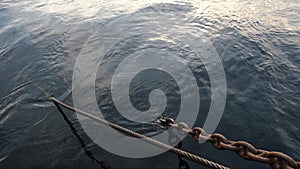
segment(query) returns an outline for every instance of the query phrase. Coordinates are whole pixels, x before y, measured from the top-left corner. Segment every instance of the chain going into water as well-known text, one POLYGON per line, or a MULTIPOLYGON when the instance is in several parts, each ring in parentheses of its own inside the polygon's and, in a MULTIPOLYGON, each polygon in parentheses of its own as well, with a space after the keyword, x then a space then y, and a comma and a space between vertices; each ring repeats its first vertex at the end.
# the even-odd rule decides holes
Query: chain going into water
MULTIPOLYGON (((139 138, 151 144, 166 150, 168 150, 173 153, 178 155, 179 156, 183 157, 207 167, 214 169, 230 169, 230 168, 201 157, 200 157, 196 155, 185 151, 178 148, 175 148, 171 146, 158 141, 144 135, 140 134, 136 132, 113 123, 101 118, 97 117, 93 115, 83 111, 75 108, 62 102, 56 98, 48 92, 42 87, 36 83, 32 81, 29 81, 28 84, 32 84, 36 87, 42 92, 55 104, 57 108, 64 117, 65 118, 66 118, 60 107, 61 106, 75 113, 77 113, 94 120, 100 123, 114 128, 119 131, 123 132, 134 137, 139 138)), ((79 141, 81 142, 81 138, 79 141)))
POLYGON ((75 108, 64 103, 52 96, 48 98, 53 101, 55 103, 60 105, 73 112, 77 113, 94 120, 98 122, 107 126, 109 126, 117 130, 125 133, 136 138, 139 138, 146 142, 166 150, 168 150, 173 153, 181 156, 205 166, 214 169, 229 169, 229 168, 219 164, 193 154, 171 146, 158 141, 144 135, 140 134, 136 132, 113 123, 101 118, 97 117, 93 115, 83 111, 75 108))
POLYGON ((235 152, 242 158, 247 160, 251 160, 263 163, 269 164, 272 168, 277 169, 300 169, 300 162, 295 161, 294 159, 287 155, 283 153, 279 152, 262 150, 261 149, 257 149, 249 143, 244 141, 233 141, 229 140, 223 135, 218 133, 208 134, 202 128, 198 127, 190 128, 186 123, 182 122, 175 124, 173 118, 160 118, 159 120, 162 125, 167 128, 171 127, 175 128, 180 132, 184 134, 190 134, 196 141, 201 142, 207 141, 211 143, 215 148, 222 150, 227 150, 235 152))
MULTIPOLYGON (((235 152, 244 159, 249 160, 255 161, 263 163, 268 164, 275 169, 300 169, 300 162, 295 160, 291 157, 283 153, 274 151, 268 151, 260 149, 256 149, 254 146, 247 142, 243 141, 233 141, 229 140, 223 135, 218 133, 208 134, 205 132, 203 128, 198 127, 190 128, 186 123, 182 122, 175 124, 173 118, 158 118, 161 125, 167 128, 172 127, 185 134, 190 134, 196 141, 201 142, 207 141, 211 143, 215 148, 222 150, 227 150, 235 152)), ((29 80, 25 85, 20 86, 22 87, 28 84, 33 84, 46 95, 49 99, 53 101, 57 106, 60 105, 72 111, 92 119, 106 125, 128 134, 134 137, 143 139, 143 140, 161 148, 171 151, 171 152, 201 164, 208 167, 215 169, 229 169, 229 168, 203 158, 198 156, 160 142, 125 128, 113 123, 109 122, 104 119, 94 116, 86 112, 79 110, 64 103, 52 96, 44 89, 37 84, 29 80)))

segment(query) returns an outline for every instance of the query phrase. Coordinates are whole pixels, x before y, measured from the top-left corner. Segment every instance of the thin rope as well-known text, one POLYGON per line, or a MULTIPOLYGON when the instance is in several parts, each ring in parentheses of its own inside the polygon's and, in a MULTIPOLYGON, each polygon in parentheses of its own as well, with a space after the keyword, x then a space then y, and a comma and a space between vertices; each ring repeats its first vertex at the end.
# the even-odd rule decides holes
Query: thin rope
POLYGON ((77 113, 94 120, 98 122, 107 126, 109 126, 117 130, 125 133, 136 138, 139 138, 146 142, 166 150, 168 150, 173 153, 181 156, 210 168, 215 169, 229 169, 229 168, 219 164, 193 154, 177 148, 175 148, 171 146, 158 141, 144 135, 138 133, 131 130, 118 125, 101 118, 95 116, 81 110, 75 108, 64 103, 52 96, 48 98, 54 102, 54 103, 58 104, 71 111, 77 113))
POLYGON ((85 153, 88 157, 92 159, 92 162, 94 162, 94 161, 102 167, 100 168, 107 169, 108 169, 108 166, 107 168, 103 161, 98 160, 91 151, 84 141, 78 133, 71 121, 69 120, 67 116, 63 111, 61 107, 60 107, 58 103, 54 102, 55 105, 58 110, 63 117, 64 120, 66 121, 72 132, 75 136, 79 142, 81 146, 85 152, 85 153))

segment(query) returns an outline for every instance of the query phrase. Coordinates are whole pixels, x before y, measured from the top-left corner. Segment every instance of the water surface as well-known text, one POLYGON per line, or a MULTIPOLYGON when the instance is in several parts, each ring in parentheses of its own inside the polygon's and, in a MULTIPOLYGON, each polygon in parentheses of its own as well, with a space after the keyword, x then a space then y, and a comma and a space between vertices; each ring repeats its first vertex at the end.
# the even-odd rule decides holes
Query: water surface
MULTIPOLYGON (((95 156, 104 163, 99 165, 86 156, 78 141, 51 102, 35 87, 26 83, 30 80, 35 81, 52 94, 68 103, 72 104, 72 74, 76 59, 88 38, 97 30, 117 19, 139 13, 145 18, 137 18, 136 27, 143 27, 148 20, 159 19, 160 14, 176 15, 209 37, 222 60, 227 82, 227 101, 222 119, 216 131, 222 133, 232 140, 247 140, 260 149, 282 151, 300 161, 300 127, 299 123, 300 115, 300 6, 298 0, 239 1, 229 0, 220 2, 214 1, 162 1, 156 0, 146 1, 112 1, 78 0, 69 1, 55 0, 5 0, 0 2, 0 131, 0 168, 8 169, 47 168, 51 169, 72 168, 150 168, 178 169, 178 158, 169 152, 158 156, 145 159, 129 159, 110 154, 92 143, 83 132, 72 114, 68 114, 95 156)), ((105 113, 108 120, 117 121, 146 134, 154 134, 159 131, 153 124, 141 125, 132 124, 118 116, 109 92, 110 77, 116 67, 125 57, 144 47, 160 47, 173 52, 184 58, 196 77, 201 95, 200 113, 195 126, 202 126, 210 105, 210 83, 207 73, 200 60, 191 60, 188 56, 194 55, 192 51, 166 39, 159 40, 137 36, 126 39, 120 39, 120 43, 106 56, 101 69, 97 74, 96 84, 96 94, 99 101, 99 106, 105 113)), ((160 88, 168 95, 168 105, 164 113, 168 116, 176 116, 180 101, 178 87, 171 77, 161 71, 149 70, 136 75, 131 87, 132 95, 131 100, 137 109, 142 110, 149 108, 148 95, 151 90, 160 88)), ((209 144, 198 144, 188 137, 183 142, 184 149, 234 168, 270 168, 266 165, 243 160, 231 152, 216 150, 209 144)), ((192 162, 188 162, 191 168, 203 168, 192 162)), ((132 20, 122 20, 123 25, 127 23, 133 25, 132 20)), ((179 27, 177 31, 188 32, 188 30, 179 27)))

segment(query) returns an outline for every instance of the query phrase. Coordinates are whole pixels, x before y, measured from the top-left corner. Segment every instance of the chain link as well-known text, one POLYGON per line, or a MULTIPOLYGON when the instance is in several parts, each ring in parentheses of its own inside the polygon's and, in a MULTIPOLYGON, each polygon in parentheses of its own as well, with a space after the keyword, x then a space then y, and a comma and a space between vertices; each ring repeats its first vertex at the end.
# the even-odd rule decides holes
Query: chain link
MULTIPOLYGON (((119 131, 136 138, 142 139, 142 140, 155 146, 161 148, 178 155, 178 156, 183 157, 207 167, 214 169, 229 169, 229 168, 222 165, 209 160, 194 154, 185 151, 178 148, 176 148, 164 143, 141 134, 129 129, 123 127, 119 125, 112 122, 110 122, 102 118, 100 118, 84 111, 77 109, 76 108, 64 103, 52 96, 49 96, 49 99, 54 102, 55 105, 57 105, 57 108, 62 111, 63 110, 59 107, 61 106, 75 113, 82 115, 95 121, 105 125, 113 128, 119 131)), ((166 120, 165 125, 169 124, 174 123, 174 121, 166 120)), ((189 126, 184 126, 187 127, 189 126)))
POLYGON ((196 141, 201 142, 205 141, 209 142, 216 148, 222 150, 227 150, 235 152, 242 158, 248 160, 256 161, 262 163, 269 164, 272 168, 277 169, 300 169, 300 162, 295 161, 294 159, 287 155, 283 153, 279 152, 262 150, 261 149, 257 149, 249 143, 245 141, 233 141, 229 140, 223 135, 218 133, 208 134, 204 131, 204 129, 199 127, 191 128, 185 123, 182 122, 175 124, 172 118, 163 119, 165 118, 160 118, 159 120, 164 127, 168 128, 173 127, 177 129, 179 133, 184 134, 188 134, 192 136, 196 141))

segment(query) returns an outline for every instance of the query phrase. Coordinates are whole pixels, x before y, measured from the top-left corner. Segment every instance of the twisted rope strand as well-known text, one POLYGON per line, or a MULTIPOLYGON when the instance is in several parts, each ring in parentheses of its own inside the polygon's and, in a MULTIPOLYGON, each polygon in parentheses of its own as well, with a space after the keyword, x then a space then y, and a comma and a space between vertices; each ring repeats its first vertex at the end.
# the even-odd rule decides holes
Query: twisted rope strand
MULTIPOLYGON (((195 140, 199 142, 207 141, 211 143, 215 148, 222 150, 227 150, 236 152, 241 158, 248 160, 256 161, 262 163, 269 164, 272 168, 277 169, 300 169, 300 162, 295 160, 291 157, 283 153, 274 151, 269 151, 257 149, 249 143, 244 141, 233 141, 229 140, 223 135, 218 133, 208 134, 203 129, 199 127, 191 128, 186 124, 182 122, 175 124, 173 118, 159 118, 159 120, 163 126, 167 128, 172 127, 176 128, 180 132, 192 135, 195 140)), ((26 85, 28 84, 32 84, 40 90, 51 100, 55 103, 60 105, 74 112, 90 118, 103 124, 107 126, 110 126, 118 130, 128 134, 134 137, 143 139, 145 141, 157 146, 170 151, 176 154, 208 167, 215 169, 229 169, 229 168, 195 155, 168 145, 157 141, 148 137, 135 132, 131 130, 125 128, 113 123, 109 122, 104 119, 99 118, 88 113, 77 109, 66 104, 57 99, 51 95, 43 88, 33 81, 29 81, 26 85)))
POLYGON ((101 118, 95 116, 83 111, 70 106, 62 102, 54 97, 50 97, 50 100, 72 111, 73 112, 80 114, 84 116, 92 119, 98 122, 107 126, 109 126, 117 130, 125 133, 136 138, 139 138, 151 144, 166 150, 168 150, 173 153, 181 156, 210 168, 215 169, 229 169, 229 168, 219 164, 206 159, 190 153, 163 143, 138 133, 131 130, 118 125, 101 118))

